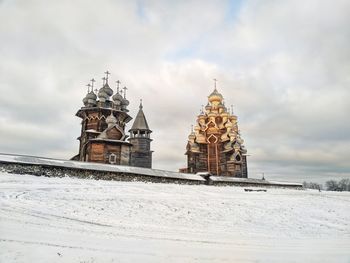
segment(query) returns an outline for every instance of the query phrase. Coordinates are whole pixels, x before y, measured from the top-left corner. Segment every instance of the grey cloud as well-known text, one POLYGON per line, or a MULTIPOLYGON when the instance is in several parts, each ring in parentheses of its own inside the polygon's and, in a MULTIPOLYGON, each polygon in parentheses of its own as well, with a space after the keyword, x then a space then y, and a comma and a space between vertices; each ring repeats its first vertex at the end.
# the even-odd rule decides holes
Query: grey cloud
POLYGON ((1 91, 0 102, 0 145, 1 151, 69 158, 77 153, 80 119, 74 116, 86 91, 85 84, 94 76, 99 89, 103 72, 107 69, 112 72, 111 83, 119 78, 129 89, 130 113, 133 117, 138 110, 139 98, 143 99, 145 113, 153 132, 154 167, 173 170, 184 167, 186 160, 184 155, 187 136, 200 108, 213 88, 212 78, 218 78, 219 91, 224 95, 227 105, 233 104, 250 157, 249 174, 258 177, 263 170, 274 178, 290 179, 321 178, 350 175, 349 157, 350 126, 347 115, 350 110, 349 72, 350 66, 348 1, 308 1, 303 3, 292 1, 244 1, 234 20, 227 21, 227 3, 216 4, 209 1, 161 2, 107 1, 61 1, 48 4, 44 1, 0 1, 0 87, 1 91))

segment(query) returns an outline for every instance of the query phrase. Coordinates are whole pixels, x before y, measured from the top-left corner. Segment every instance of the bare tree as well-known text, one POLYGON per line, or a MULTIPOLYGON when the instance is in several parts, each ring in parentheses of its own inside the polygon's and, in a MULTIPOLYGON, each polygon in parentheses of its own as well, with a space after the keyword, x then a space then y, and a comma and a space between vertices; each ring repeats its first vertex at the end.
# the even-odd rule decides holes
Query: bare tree
POLYGON ((334 180, 330 180, 326 182, 326 189, 329 191, 350 191, 350 179, 342 179, 338 182, 334 180))
POLYGON ((339 191, 350 191, 350 179, 343 179, 339 181, 338 184, 339 191))
POLYGON ((303 187, 308 189, 312 189, 321 190, 323 189, 323 185, 318 183, 312 182, 308 182, 304 181, 303 183, 303 187))
POLYGON ((338 184, 338 182, 334 180, 330 180, 325 183, 326 185, 326 187, 327 191, 339 191, 338 184))

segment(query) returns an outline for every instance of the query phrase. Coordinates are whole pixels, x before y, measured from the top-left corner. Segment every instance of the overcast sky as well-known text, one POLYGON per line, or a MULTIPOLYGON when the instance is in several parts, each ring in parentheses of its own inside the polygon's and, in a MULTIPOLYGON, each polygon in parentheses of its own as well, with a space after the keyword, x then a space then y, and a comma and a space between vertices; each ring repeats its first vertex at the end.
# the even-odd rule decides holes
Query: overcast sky
POLYGON ((109 70, 112 89, 116 80, 127 86, 130 112, 134 118, 141 97, 147 119, 152 130, 154 156, 153 168, 176 170, 186 165, 185 150, 188 135, 202 104, 206 104, 208 96, 213 89, 213 78, 218 78, 218 89, 223 95, 227 105, 233 104, 248 153, 249 176, 259 178, 263 172, 268 179, 322 181, 332 178, 350 177, 350 8, 350 1, 295 0, 285 1, 122 1, 109 0, 90 1, 0 0, 0 152, 26 154, 67 159, 77 154, 80 131, 80 119, 74 115, 82 105, 82 99, 86 93, 86 85, 92 77, 98 80, 97 85, 100 89, 104 70, 109 70))

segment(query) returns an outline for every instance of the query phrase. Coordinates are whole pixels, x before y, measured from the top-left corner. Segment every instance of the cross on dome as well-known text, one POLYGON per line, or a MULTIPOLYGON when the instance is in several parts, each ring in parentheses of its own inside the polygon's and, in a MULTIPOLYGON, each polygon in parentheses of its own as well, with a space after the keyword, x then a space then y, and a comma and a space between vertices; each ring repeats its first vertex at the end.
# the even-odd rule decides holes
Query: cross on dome
POLYGON ((116 81, 117 85, 117 94, 119 94, 119 90, 121 82, 122 81, 118 80, 116 81))
POLYGON ((90 91, 91 83, 90 85, 90 83, 86 85, 88 88, 88 94, 90 91))
POLYGON ((90 90, 93 90, 95 79, 93 78, 89 81, 91 81, 91 87, 92 89, 90 90))
POLYGON ((218 80, 216 78, 212 79, 214 80, 214 88, 216 91, 216 85, 218 80))
POLYGON ((105 80, 106 78, 106 83, 108 83, 108 80, 109 76, 111 73, 107 70, 108 71, 104 72, 106 75, 105 80))
POLYGON ((127 87, 125 87, 123 88, 124 92, 124 100, 126 97, 126 93, 127 87))

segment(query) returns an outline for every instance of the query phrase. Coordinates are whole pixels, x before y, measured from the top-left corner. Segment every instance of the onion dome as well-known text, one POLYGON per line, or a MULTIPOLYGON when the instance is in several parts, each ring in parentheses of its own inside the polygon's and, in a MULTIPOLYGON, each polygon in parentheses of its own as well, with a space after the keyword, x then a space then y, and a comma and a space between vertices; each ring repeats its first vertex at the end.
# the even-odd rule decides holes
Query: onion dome
POLYGON ((209 101, 205 107, 205 108, 208 112, 211 108, 211 105, 209 103, 209 101))
POLYGON ((214 90, 208 97, 209 102, 215 102, 213 101, 221 102, 223 100, 223 96, 218 92, 216 88, 214 90))
POLYGON ((99 90, 98 95, 99 99, 102 101, 108 100, 110 96, 114 95, 113 94, 113 90, 109 87, 108 83, 105 83, 103 87, 99 90))
POLYGON ((236 152, 237 151, 240 149, 240 144, 236 141, 233 146, 236 152))
POLYGON ((227 111, 223 111, 220 115, 222 117, 229 117, 229 113, 227 111))
POLYGON ((111 111, 111 114, 106 118, 106 122, 108 125, 108 127, 115 125, 117 123, 117 119, 116 118, 111 111))
POLYGON ((90 92, 90 89, 91 85, 89 84, 85 85, 88 87, 87 95, 84 97, 82 101, 83 101, 84 106, 87 106, 88 102, 89 97, 88 99, 88 97, 90 92))
POLYGON ((124 97, 121 103, 121 105, 125 106, 125 107, 129 105, 129 100, 128 100, 125 98, 124 97))
POLYGON ((226 128, 232 128, 233 126, 232 122, 228 121, 227 121, 225 125, 226 128))
POLYGON ((123 98, 123 100, 121 102, 121 110, 127 112, 128 112, 127 106, 129 105, 129 101, 128 100, 123 98))
POLYGON ((188 138, 190 141, 194 141, 196 137, 194 132, 192 131, 190 135, 189 134, 188 138))
POLYGON ((104 91, 108 96, 109 97, 113 95, 113 91, 110 87, 107 82, 106 82, 102 89, 104 90, 104 91))
POLYGON ((216 117, 217 114, 211 111, 212 112, 210 112, 206 115, 210 118, 211 117, 216 117))
POLYGON ((124 111, 128 111, 127 108, 127 107, 129 104, 129 102, 126 98, 126 92, 127 88, 125 87, 122 89, 124 90, 124 94, 123 94, 124 96, 122 101, 121 99, 121 109, 124 111))
POLYGON ((241 137, 237 137, 237 141, 239 144, 243 144, 244 142, 244 141, 241 137))
POLYGON ((85 98, 87 99, 87 103, 90 104, 91 104, 95 105, 96 103, 97 97, 95 93, 91 90, 86 96, 85 98))
POLYGON ((96 100, 97 98, 96 94, 92 91, 90 91, 86 96, 87 99, 96 100))
POLYGON ((238 133, 236 137, 237 142, 241 145, 242 143, 243 145, 244 141, 241 137, 240 135, 240 131, 238 131, 238 133))
POLYGON ((204 112, 203 109, 203 104, 202 107, 200 111, 200 115, 199 113, 198 118, 205 118, 206 117, 204 112))
POLYGON ((103 102, 107 100, 109 96, 108 95, 103 89, 104 88, 101 88, 98 93, 98 99, 99 97, 100 101, 104 101, 103 102))
POLYGON ((237 116, 235 115, 230 115, 230 117, 229 117, 231 121, 237 121, 237 116))
POLYGON ((204 112, 201 112, 199 116, 197 117, 200 119, 206 119, 206 114, 205 116, 204 112))
POLYGON ((191 132, 189 136, 188 135, 188 139, 191 141, 194 141, 196 137, 195 133, 193 129, 193 124, 191 127, 191 132))
POLYGON ((112 98, 114 102, 117 106, 119 106, 123 103, 122 102, 124 99, 120 93, 119 92, 118 90, 117 92, 112 98))
POLYGON ((221 108, 222 106, 223 112, 227 112, 227 108, 225 104, 225 103, 224 99, 220 105, 221 108))
POLYGON ((87 97, 88 93, 83 99, 82 101, 83 101, 84 106, 87 106, 88 102, 88 98, 87 97))

